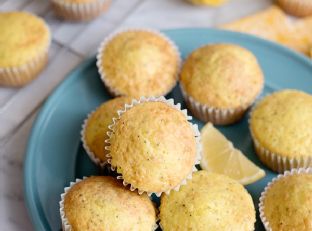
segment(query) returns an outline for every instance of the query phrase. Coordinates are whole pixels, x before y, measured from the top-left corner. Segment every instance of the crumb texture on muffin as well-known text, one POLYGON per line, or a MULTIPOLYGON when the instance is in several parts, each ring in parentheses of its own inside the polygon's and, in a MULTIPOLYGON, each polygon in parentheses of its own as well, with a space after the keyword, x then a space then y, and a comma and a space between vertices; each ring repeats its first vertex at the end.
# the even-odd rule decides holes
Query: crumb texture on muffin
POLYGON ((171 192, 170 195, 163 195, 161 199, 160 214, 160 224, 164 231, 185 230, 195 230, 200 231, 209 230, 224 231, 222 230, 243 231, 250 231, 254 230, 255 215, 255 211, 252 199, 242 185, 226 176, 212 173, 203 170, 193 174, 192 180, 186 185, 181 187, 178 192, 171 192))
POLYGON ((104 48, 101 63, 105 77, 105 82, 108 86, 116 91, 118 95, 126 95, 134 97, 149 96, 160 96, 169 92, 176 83, 177 79, 177 74, 179 66, 179 58, 176 49, 165 39, 161 36, 153 32, 136 30, 131 31, 129 30, 118 34, 109 41, 104 48))
POLYGON ((312 175, 307 173, 301 173, 283 177, 273 183, 269 188, 264 199, 263 203, 264 215, 268 222, 270 228, 274 231, 291 231, 295 230, 306 231, 312 231, 312 175))
POLYGON ((163 102, 145 102, 134 106, 123 114, 115 126, 113 135, 110 140, 110 153, 112 157, 112 166, 117 166, 117 172, 123 174, 123 179, 134 187, 147 192, 162 192, 170 190, 177 186, 191 173, 195 163, 196 157, 196 143, 194 131, 184 114, 180 111, 163 102))
POLYGON ((156 211, 153 204, 147 196, 140 196, 136 193, 129 190, 112 177, 106 176, 96 176, 94 177, 90 177, 74 185, 67 193, 64 200, 64 207, 65 215, 73 231, 91 231, 105 230, 116 231, 131 230, 152 231, 155 226, 156 220, 156 211))
POLYGON ((262 72, 256 58, 251 52, 244 48, 236 45, 228 44, 214 44, 212 45, 207 45, 197 49, 190 54, 183 65, 181 75, 181 85, 188 95, 201 104, 216 108, 229 108, 248 107, 255 99, 262 90, 264 80, 262 72))
POLYGON ((107 159, 106 155, 109 152, 105 148, 105 140, 108 139, 107 132, 109 131, 108 126, 113 123, 113 117, 117 117, 117 110, 124 109, 125 104, 131 104, 131 98, 127 97, 119 97, 108 101, 104 103, 91 114, 86 123, 85 131, 84 132, 84 136, 86 144, 92 153, 104 163, 107 159))
POLYGON ((0 12, 0 68, 5 68, 22 66, 38 56, 43 55, 47 52, 49 46, 50 40, 50 34, 49 30, 44 21, 40 18, 36 16, 26 12, 0 12))
POLYGON ((281 90, 283 91, 276 92, 266 97, 257 104, 251 114, 250 128, 254 137, 259 143, 263 147, 279 155, 292 158, 293 157, 312 156, 311 152, 312 148, 312 95, 302 92, 294 90, 281 90))

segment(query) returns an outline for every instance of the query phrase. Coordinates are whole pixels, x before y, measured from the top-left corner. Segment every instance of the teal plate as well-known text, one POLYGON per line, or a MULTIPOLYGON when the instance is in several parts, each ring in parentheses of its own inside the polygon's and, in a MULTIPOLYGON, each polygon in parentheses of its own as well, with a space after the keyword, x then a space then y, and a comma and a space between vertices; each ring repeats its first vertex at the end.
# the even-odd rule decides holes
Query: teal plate
MULTIPOLYGON (((80 140, 80 132, 82 123, 88 113, 105 101, 111 98, 104 88, 100 80, 95 63, 94 57, 78 66, 54 92, 45 103, 35 122, 29 142, 25 160, 24 181, 26 203, 34 226, 36 230, 54 231, 61 229, 59 210, 60 195, 65 187, 76 178, 99 174, 103 174, 89 159, 82 147, 80 140)), ((279 45, 255 37, 233 32, 208 29, 178 29, 164 31, 179 47, 183 57, 190 53, 193 49, 208 43, 224 42, 238 44, 250 50, 256 55, 265 74, 265 86, 263 95, 285 88, 291 88, 303 90, 312 94, 312 62, 307 58, 279 45)), ((266 170, 266 177, 255 183, 250 185, 246 188, 252 196, 257 207, 259 197, 266 184, 276 175, 260 163, 254 152, 248 127, 246 115, 242 121, 230 126, 218 127, 225 135, 255 163, 266 170)), ((166 98, 174 98, 176 103, 180 102, 183 108, 186 108, 177 86, 166 98)), ((260 220, 258 216, 255 230, 264 230, 260 220)), ((203 123, 195 119, 192 121, 202 127, 203 123)))

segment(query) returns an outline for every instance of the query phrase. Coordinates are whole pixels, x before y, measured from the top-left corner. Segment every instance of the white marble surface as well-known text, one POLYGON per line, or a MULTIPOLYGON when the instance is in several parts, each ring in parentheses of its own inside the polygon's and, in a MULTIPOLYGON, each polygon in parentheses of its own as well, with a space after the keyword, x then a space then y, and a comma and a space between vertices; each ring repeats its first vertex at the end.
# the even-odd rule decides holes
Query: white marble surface
POLYGON ((73 23, 65 22, 56 18, 51 11, 48 0, 0 0, 0 11, 23 10, 32 12, 45 18, 50 27, 53 34, 53 39, 50 51, 50 63, 37 80, 20 89, 0 88, 0 119, 1 123, 0 132, 0 230, 34 230, 31 224, 24 204, 23 187, 23 161, 25 149, 32 124, 38 111, 44 101, 55 87, 61 82, 69 71, 87 57, 94 54, 101 40, 115 29, 122 27, 150 27, 162 29, 189 27, 210 27, 234 20, 265 8, 271 4, 271 0, 233 0, 220 8, 198 7, 192 6, 184 0, 114 0, 108 12, 96 20, 90 23, 73 23))

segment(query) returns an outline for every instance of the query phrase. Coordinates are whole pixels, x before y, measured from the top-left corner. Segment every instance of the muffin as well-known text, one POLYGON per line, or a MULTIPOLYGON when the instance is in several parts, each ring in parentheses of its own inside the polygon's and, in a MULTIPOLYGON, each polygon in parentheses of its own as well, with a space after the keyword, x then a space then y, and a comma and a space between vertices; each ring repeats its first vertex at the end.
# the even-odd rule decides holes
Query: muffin
POLYGON ((260 67, 255 56, 248 50, 239 46, 231 44, 211 44, 198 48, 189 55, 182 67, 180 85, 182 92, 188 107, 195 117, 205 122, 209 121, 215 124, 219 124, 224 125, 233 123, 239 120, 260 93, 263 87, 264 78, 260 67))
POLYGON ((275 171, 280 172, 294 168, 305 167, 312 166, 312 108, 312 95, 296 90, 282 90, 267 96, 258 103, 252 111, 250 119, 250 128, 256 152, 262 162, 275 171))
POLYGON ((309 169, 294 169, 290 172, 286 171, 284 175, 280 175, 271 182, 270 182, 261 195, 259 207, 260 211, 260 217, 267 231, 292 231, 296 230, 305 231, 311 231, 312 229, 312 168, 309 169))
POLYGON ((160 214, 160 225, 163 231, 188 230, 204 231, 209 230, 215 230, 250 231, 254 230, 254 224, 256 220, 255 215, 255 209, 251 197, 242 185, 226 176, 217 174, 203 170, 193 174, 192 180, 186 185, 182 186, 179 192, 171 192, 170 195, 164 195, 161 197, 160 214))
POLYGON ((94 163, 103 167, 107 164, 107 156, 108 152, 105 148, 105 140, 109 138, 107 134, 108 130, 109 132, 108 126, 113 123, 112 118, 118 116, 117 111, 125 109, 125 104, 131 103, 131 98, 127 97, 120 97, 113 99, 103 103, 103 104, 94 111, 88 115, 88 118, 84 122, 81 134, 83 145, 87 153, 91 159, 94 163))
POLYGON ((106 149, 108 149, 110 158, 108 161, 111 165, 113 169, 117 169, 117 173, 122 174, 118 178, 123 179, 125 185, 130 184, 132 190, 138 189, 139 194, 146 192, 149 194, 154 193, 159 196, 163 192, 169 193, 172 189, 178 190, 181 184, 185 184, 187 179, 191 177, 193 171, 196 171, 195 164, 199 163, 200 154, 199 151, 199 132, 197 127, 188 122, 188 118, 186 111, 180 111, 180 105, 174 105, 172 101, 166 100, 164 97, 147 99, 143 98, 139 101, 134 100, 131 106, 123 112, 119 113, 119 117, 114 119, 114 124, 110 125, 111 132, 106 149))
POLYGON ((125 31, 119 32, 108 37, 100 46, 97 57, 97 64, 100 75, 106 87, 113 96, 123 95, 138 98, 142 96, 161 96, 167 94, 176 84, 180 63, 180 56, 177 47, 164 35, 157 31, 138 29, 132 29, 125 31))
POLYGON ((225 0, 187 0, 190 2, 196 5, 200 5, 215 6, 219 6, 225 3, 227 1, 225 0))
POLYGON ((108 9, 109 5, 110 7, 111 0, 51 0, 52 4, 52 7, 57 16, 67 20, 80 21, 88 21, 93 19, 97 17, 108 9))
POLYGON ((304 17, 312 15, 312 4, 311 0, 277 0, 278 3, 281 7, 284 10, 288 13, 292 15, 300 17, 304 17))
POLYGON ((48 27, 42 19, 32 14, 25 12, 0 12, 0 29, 1 33, 0 40, 0 85, 15 87, 23 86, 31 81, 38 76, 38 75, 46 65, 48 57, 48 51, 50 43, 50 32, 48 27))
POLYGON ((156 222, 156 210, 153 204, 146 195, 140 195, 127 189, 113 177, 107 176, 94 176, 82 180, 78 180, 74 183, 71 183, 70 187, 65 188, 65 193, 61 194, 62 199, 60 203, 60 212, 62 220, 62 226, 64 231, 108 230, 112 231, 131 230, 152 231, 157 227, 156 222))

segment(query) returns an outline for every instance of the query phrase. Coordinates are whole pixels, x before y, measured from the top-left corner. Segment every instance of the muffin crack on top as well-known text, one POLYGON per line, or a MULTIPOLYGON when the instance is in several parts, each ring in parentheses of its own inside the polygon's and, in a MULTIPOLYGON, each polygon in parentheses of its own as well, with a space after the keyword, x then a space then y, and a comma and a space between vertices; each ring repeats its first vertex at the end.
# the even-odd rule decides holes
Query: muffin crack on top
POLYGON ((186 183, 186 180, 191 178, 192 172, 197 170, 195 164, 199 164, 200 154, 200 145, 199 140, 200 134, 196 125, 191 124, 188 120, 192 118, 187 115, 186 110, 181 110, 179 105, 174 105, 173 100, 167 100, 163 97, 156 98, 142 98, 138 101, 133 99, 132 105, 126 105, 125 110, 119 112, 119 117, 113 119, 114 123, 109 128, 107 144, 106 149, 109 150, 108 161, 113 169, 118 171, 116 172, 122 175, 117 178, 122 179, 125 185, 130 184, 131 191, 137 189, 140 194, 146 192, 149 194, 154 193, 159 196, 164 192, 168 193, 173 189, 178 190, 181 185, 186 183))

